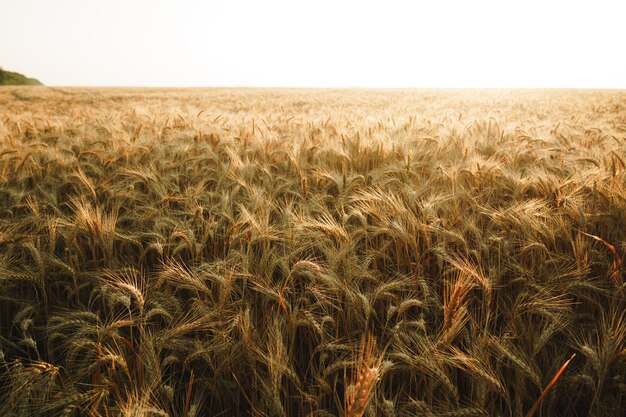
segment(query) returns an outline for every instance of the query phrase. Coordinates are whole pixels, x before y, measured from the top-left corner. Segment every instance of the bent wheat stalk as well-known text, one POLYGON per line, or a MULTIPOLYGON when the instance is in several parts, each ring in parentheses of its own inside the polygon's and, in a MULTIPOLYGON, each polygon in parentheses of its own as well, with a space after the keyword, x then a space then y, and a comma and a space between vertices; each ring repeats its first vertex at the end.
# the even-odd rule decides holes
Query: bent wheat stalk
POLYGON ((525 417, 532 417, 545 397, 548 393, 553 387, 557 381, 566 369, 571 361, 575 358, 576 354, 574 353, 561 367, 557 372, 550 382, 545 388, 538 399, 533 405, 525 417))

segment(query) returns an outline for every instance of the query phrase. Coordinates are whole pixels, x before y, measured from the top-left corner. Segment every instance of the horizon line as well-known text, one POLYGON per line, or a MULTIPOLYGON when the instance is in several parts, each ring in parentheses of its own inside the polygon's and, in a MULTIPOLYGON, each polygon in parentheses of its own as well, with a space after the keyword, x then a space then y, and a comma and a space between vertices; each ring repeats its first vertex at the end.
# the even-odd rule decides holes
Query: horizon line
POLYGON ((115 88, 170 89, 283 89, 320 90, 596 90, 619 91, 626 91, 626 86, 622 87, 595 87, 585 86, 581 87, 577 86, 534 86, 530 87, 526 86, 364 86, 360 85, 348 86, 315 86, 265 85, 153 85, 62 85, 60 84, 50 85, 43 83, 40 85, 4 85, 0 87, 69 88, 115 88))

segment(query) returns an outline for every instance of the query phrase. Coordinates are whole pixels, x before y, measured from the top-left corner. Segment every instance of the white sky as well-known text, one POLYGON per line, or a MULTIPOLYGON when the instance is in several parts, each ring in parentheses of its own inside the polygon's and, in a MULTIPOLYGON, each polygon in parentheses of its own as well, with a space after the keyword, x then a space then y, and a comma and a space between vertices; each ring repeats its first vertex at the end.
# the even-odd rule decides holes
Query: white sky
POLYGON ((626 88, 626 4, 622 1, 506 1, 451 1, 375 1, 219 0, 0 0, 0 66, 38 78, 47 85, 114 86, 238 86, 367 87, 537 87, 626 88))

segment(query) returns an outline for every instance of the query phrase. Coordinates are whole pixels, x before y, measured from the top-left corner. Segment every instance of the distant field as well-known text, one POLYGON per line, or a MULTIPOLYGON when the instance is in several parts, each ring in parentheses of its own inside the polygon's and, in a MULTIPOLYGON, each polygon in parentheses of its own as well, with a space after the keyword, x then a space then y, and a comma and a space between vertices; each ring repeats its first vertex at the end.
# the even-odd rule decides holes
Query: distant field
POLYGON ((156 89, 100 89, 1 87, 0 92, 0 416, 320 416, 619 416, 626 407, 626 91, 555 91, 156 89))

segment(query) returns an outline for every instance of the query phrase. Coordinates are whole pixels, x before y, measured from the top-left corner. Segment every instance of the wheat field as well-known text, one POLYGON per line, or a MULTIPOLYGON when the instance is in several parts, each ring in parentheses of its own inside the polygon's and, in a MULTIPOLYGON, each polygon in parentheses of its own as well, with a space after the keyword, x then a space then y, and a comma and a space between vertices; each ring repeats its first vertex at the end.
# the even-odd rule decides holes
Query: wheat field
POLYGON ((626 91, 187 89, 105 89, 6 87, 0 89, 0 416, 428 416, 620 416, 626 407, 626 91))

